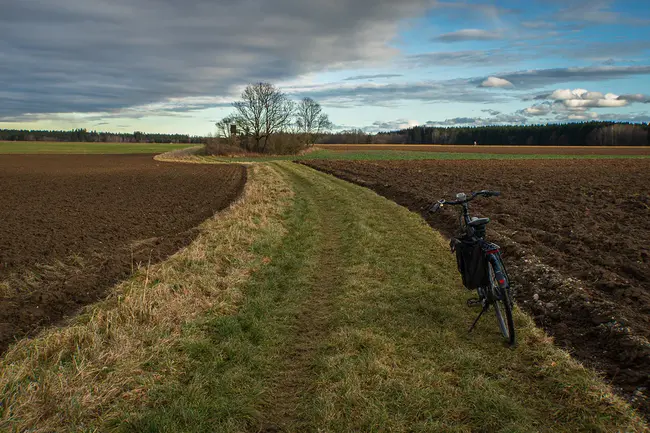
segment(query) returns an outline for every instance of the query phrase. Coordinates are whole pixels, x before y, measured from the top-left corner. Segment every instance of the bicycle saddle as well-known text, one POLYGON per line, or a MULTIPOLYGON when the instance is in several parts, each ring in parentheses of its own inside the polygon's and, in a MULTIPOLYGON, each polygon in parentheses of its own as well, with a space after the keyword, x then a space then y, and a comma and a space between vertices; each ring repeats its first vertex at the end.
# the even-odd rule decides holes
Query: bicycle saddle
POLYGON ((475 227, 485 225, 490 222, 490 218, 481 218, 473 217, 471 223, 470 221, 469 226, 475 227))

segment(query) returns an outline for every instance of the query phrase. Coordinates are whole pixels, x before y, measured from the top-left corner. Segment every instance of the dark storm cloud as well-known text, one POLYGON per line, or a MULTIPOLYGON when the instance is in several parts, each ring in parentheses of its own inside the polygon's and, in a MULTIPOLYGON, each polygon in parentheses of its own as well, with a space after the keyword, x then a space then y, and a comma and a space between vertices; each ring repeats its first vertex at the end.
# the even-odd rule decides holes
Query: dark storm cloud
POLYGON ((376 60, 387 57, 391 52, 386 43, 394 36, 398 20, 421 12, 430 4, 430 0, 409 0, 398 2, 379 0, 335 0, 326 2, 291 0, 212 1, 208 0, 117 0, 109 2, 98 0, 55 0, 51 2, 22 0, 4 2, 0 10, 0 82, 5 85, 0 90, 0 118, 28 113, 105 111, 163 101, 171 97, 193 97, 231 94, 236 86, 259 80, 276 81, 329 66, 376 60))

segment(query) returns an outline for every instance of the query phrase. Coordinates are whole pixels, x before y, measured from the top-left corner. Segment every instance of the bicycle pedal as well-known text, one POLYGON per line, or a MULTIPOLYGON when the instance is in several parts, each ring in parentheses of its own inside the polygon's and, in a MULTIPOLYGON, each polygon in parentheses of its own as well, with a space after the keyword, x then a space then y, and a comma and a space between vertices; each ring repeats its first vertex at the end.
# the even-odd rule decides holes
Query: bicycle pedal
POLYGON ((482 306, 482 301, 478 298, 472 298, 467 300, 467 306, 469 307, 478 306, 482 306))

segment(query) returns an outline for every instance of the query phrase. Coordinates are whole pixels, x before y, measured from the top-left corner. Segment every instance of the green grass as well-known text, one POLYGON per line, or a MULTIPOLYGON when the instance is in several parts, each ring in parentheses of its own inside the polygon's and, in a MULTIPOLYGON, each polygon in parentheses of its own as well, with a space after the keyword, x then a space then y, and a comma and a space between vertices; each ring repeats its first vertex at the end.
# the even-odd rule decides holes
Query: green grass
POLYGON ((190 144, 148 143, 93 143, 71 142, 16 142, 0 141, 0 154, 39 154, 43 153, 48 154, 131 154, 142 153, 146 154, 155 153, 161 153, 184 148, 192 146, 190 144))
POLYGON ((242 162, 263 162, 287 160, 295 160, 294 161, 319 159, 336 160, 434 160, 505 159, 613 159, 636 158, 650 158, 650 155, 577 155, 545 154, 505 154, 471 153, 435 152, 413 151, 382 150, 348 151, 318 150, 301 156, 242 157, 231 158, 219 157, 205 157, 212 160, 227 162, 237 161, 242 162))
POLYGON ((470 294, 463 289, 444 238, 429 228, 419 216, 363 188, 295 164, 276 163, 297 195, 283 218, 287 233, 282 243, 257 242, 252 252, 265 257, 264 266, 250 278, 243 290, 244 302, 234 315, 206 314, 184 328, 176 359, 177 376, 150 389, 147 409, 129 414, 124 423, 108 426, 123 431, 159 432, 246 431, 371 431, 492 432, 561 431, 572 432, 643 431, 645 424, 593 374, 554 346, 529 318, 517 310, 518 348, 504 346, 493 315, 484 318, 472 335, 465 332, 477 312, 464 305, 470 294))

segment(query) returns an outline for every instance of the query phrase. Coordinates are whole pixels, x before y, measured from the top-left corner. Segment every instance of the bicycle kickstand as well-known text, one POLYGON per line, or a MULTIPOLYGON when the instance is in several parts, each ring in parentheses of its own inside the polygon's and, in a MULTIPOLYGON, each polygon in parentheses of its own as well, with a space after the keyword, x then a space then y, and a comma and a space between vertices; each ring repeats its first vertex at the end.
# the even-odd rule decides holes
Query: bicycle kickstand
POLYGON ((481 311, 478 316, 475 320, 471 326, 468 331, 468 333, 471 333, 475 327, 479 320, 483 314, 483 313, 487 311, 488 307, 489 306, 485 306, 481 311))

